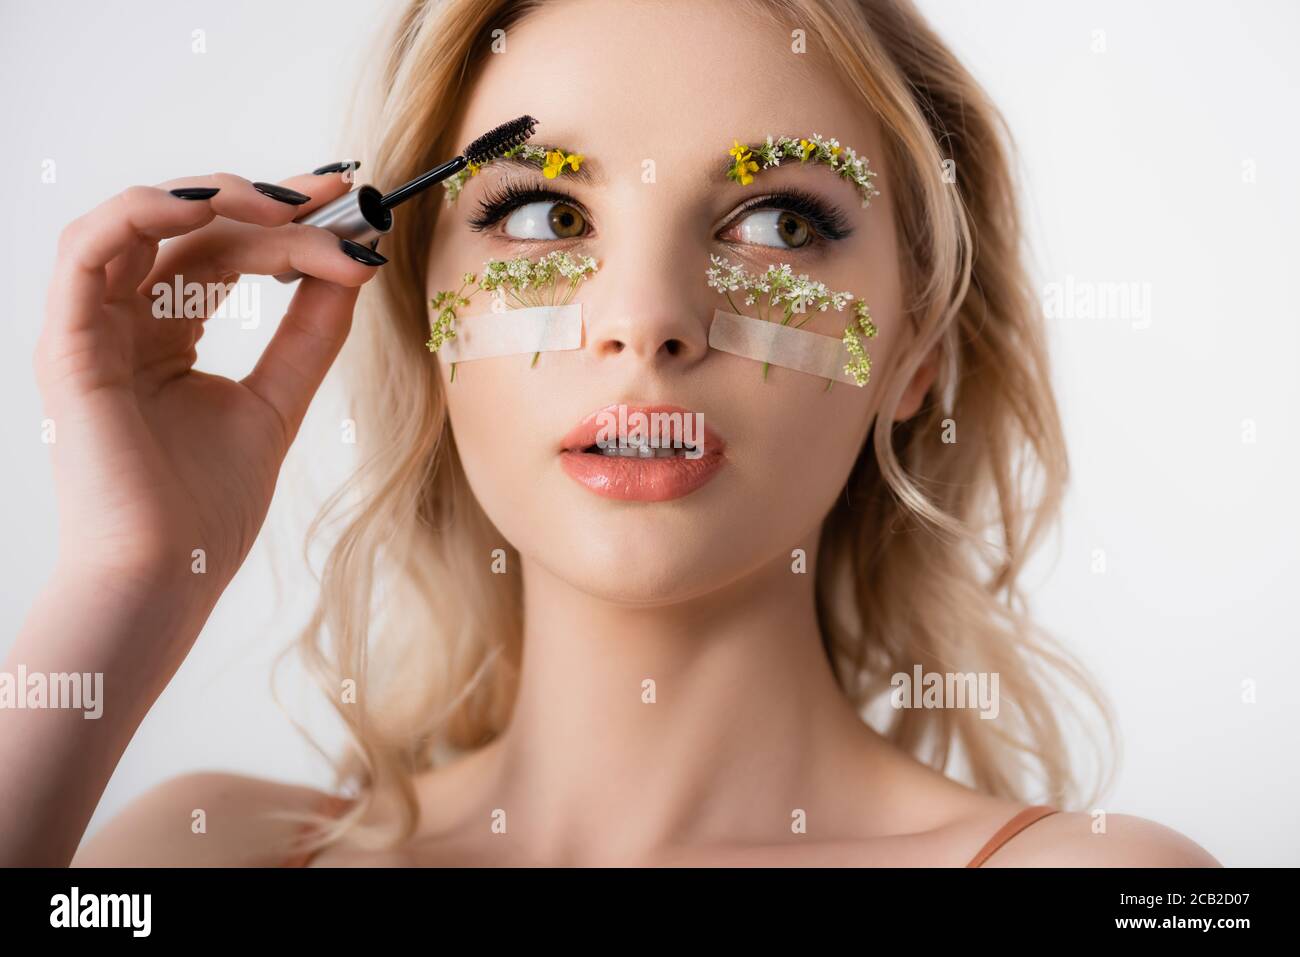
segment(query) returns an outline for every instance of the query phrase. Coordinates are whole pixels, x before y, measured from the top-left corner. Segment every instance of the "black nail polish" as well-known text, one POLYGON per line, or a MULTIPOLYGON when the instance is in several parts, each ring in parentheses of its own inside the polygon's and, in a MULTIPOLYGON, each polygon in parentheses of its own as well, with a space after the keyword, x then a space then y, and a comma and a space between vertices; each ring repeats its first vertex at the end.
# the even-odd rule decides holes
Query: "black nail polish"
POLYGON ((253 187, 259 192, 275 200, 295 206, 301 205, 309 201, 311 197, 302 193, 274 184, 262 182, 253 182, 253 187))
POLYGON ((343 252, 356 261, 369 266, 379 266, 384 264, 389 260, 382 255, 362 245, 347 239, 340 239, 340 247, 343 252))
POLYGON ((178 198, 189 200, 206 200, 211 198, 219 192, 219 188, 197 187, 190 188, 180 188, 169 190, 170 194, 178 198))
POLYGON ((359 169, 360 165, 359 161, 343 161, 322 166, 312 171, 314 175, 323 175, 359 169))

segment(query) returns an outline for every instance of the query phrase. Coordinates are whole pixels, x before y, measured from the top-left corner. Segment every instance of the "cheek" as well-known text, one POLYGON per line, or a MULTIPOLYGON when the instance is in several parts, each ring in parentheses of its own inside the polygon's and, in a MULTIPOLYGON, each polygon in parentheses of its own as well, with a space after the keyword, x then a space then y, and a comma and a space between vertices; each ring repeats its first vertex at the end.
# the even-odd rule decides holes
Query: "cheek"
POLYGON ((490 519, 510 542, 517 545, 528 539, 539 491, 536 484, 549 462, 548 450, 554 429, 536 387, 545 370, 529 368, 530 355, 458 363, 455 382, 449 382, 449 366, 444 363, 441 371, 455 443, 472 492, 490 519))
MULTIPOLYGON (((865 389, 837 382, 828 394, 823 380, 773 367, 761 388, 750 388, 734 408, 745 408, 744 440, 735 444, 733 457, 742 486, 736 499, 743 504, 746 522, 760 521, 768 538, 785 545, 816 528, 840 494, 867 435, 873 413, 869 384, 865 389)), ((760 367, 737 359, 738 367, 730 373, 748 382, 761 375, 760 367)))

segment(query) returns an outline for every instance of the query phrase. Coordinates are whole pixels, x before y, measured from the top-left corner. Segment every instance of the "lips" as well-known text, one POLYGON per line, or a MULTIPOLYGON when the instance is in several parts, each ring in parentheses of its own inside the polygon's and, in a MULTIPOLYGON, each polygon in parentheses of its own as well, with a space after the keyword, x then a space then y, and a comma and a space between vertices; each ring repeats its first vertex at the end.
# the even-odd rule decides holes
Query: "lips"
POLYGON ((569 476, 594 494, 611 499, 648 502, 665 501, 687 496, 709 482, 725 463, 725 441, 702 421, 702 416, 673 405, 610 405, 589 415, 563 438, 560 451, 561 465, 569 476), (694 446, 683 447, 688 439, 694 446))

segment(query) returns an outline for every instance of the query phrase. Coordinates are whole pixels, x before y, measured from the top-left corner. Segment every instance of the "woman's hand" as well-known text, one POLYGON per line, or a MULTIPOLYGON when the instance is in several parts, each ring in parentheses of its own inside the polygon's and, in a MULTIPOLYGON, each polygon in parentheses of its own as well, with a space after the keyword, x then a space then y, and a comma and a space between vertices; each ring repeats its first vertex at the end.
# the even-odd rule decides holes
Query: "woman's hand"
MULTIPOLYGON (((95 715, 67 707, 0 709, 0 866, 65 865, 71 860, 105 786, 144 716, 182 662, 216 600, 245 557, 265 517, 283 458, 320 383, 347 335, 358 290, 384 259, 318 228, 290 221, 347 190, 341 175, 297 177, 278 187, 219 175, 127 190, 69 225, 62 235, 34 364, 53 433, 54 470, 61 522, 57 570, 35 601, 4 666, 31 674, 88 676, 103 690, 95 715), (279 274, 292 268, 306 276, 253 371, 238 382, 193 370, 204 318, 184 315, 184 304, 151 295, 155 285, 225 289, 243 273, 279 274)), ((204 315, 210 315, 222 297, 214 294, 204 315)))
POLYGON ((302 175, 277 186, 252 183, 227 173, 126 190, 70 224, 62 234, 34 366, 55 434, 53 461, 60 516, 59 575, 114 587, 168 591, 182 581, 215 600, 246 556, 266 516, 279 468, 311 400, 348 333, 358 290, 378 269, 351 257, 383 259, 357 246, 345 251, 339 239, 321 228, 292 224, 292 220, 348 190, 343 175, 302 175), (254 369, 238 382, 193 369, 205 319, 184 317, 184 302, 154 301, 154 284, 183 289, 193 282, 214 290, 246 273, 275 274, 293 269, 305 274, 287 312, 254 369))

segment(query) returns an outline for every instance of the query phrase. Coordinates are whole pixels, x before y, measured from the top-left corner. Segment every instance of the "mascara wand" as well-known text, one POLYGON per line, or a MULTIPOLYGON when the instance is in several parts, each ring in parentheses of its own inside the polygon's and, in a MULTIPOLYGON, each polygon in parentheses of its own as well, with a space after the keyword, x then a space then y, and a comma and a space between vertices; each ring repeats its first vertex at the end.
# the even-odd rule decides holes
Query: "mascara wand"
MULTIPOLYGON (((375 242, 392 228, 393 220, 392 209, 455 174, 470 164, 480 165, 498 157, 510 149, 523 143, 533 135, 537 122, 533 117, 525 115, 496 127, 471 142, 461 154, 384 195, 370 184, 358 187, 294 222, 322 227, 340 237, 364 244, 375 242)), ((295 270, 276 275, 278 282, 289 283, 301 278, 302 274, 295 270)))

